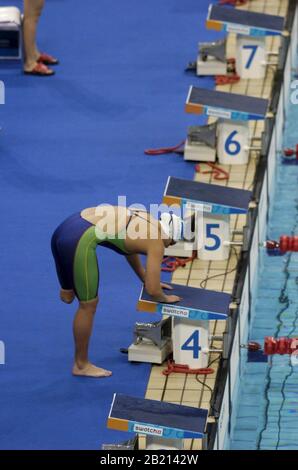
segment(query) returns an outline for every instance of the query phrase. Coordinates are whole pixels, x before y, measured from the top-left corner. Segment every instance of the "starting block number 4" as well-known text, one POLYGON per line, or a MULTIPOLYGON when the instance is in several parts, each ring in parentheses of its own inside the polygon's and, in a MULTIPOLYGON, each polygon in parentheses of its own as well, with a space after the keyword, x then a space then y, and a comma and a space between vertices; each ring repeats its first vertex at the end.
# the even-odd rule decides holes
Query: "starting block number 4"
POLYGON ((173 349, 174 359, 177 364, 186 364, 192 368, 197 368, 206 367, 208 364, 208 354, 207 354, 201 350, 208 347, 209 343, 209 321, 193 321, 177 318, 173 318, 173 349))
POLYGON ((223 260, 229 258, 229 246, 223 243, 230 240, 230 219, 229 215, 208 215, 204 214, 202 227, 203 233, 198 234, 199 245, 198 246, 198 258, 205 260, 223 260))
POLYGON ((249 151, 248 153, 249 139, 249 125, 247 122, 229 121, 221 121, 218 126, 218 137, 217 152, 220 163, 232 165, 241 164, 246 164, 248 161, 249 151))
POLYGON ((260 79, 265 77, 266 68, 265 65, 266 59, 265 38, 259 37, 239 36, 237 39, 237 59, 236 63, 237 71, 241 78, 246 79, 260 79))
POLYGON ((200 344, 200 332, 199 330, 195 330, 187 340, 181 347, 182 352, 183 351, 191 351, 193 352, 192 357, 194 359, 199 359, 199 353, 201 349, 200 344))

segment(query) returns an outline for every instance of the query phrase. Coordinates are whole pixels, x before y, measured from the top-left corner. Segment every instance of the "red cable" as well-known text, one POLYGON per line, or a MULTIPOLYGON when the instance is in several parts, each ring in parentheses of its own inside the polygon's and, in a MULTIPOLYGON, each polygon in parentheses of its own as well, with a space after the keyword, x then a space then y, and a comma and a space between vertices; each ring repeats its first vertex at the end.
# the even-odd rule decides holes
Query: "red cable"
POLYGON ((229 174, 227 171, 213 163, 209 162, 204 163, 212 169, 209 171, 201 171, 201 167, 199 166, 202 164, 197 164, 195 168, 195 171, 199 173, 201 172, 203 174, 211 174, 214 178, 216 180, 228 180, 229 178, 229 174))
POLYGON ((187 258, 169 257, 165 257, 162 262, 162 266, 161 271, 166 272, 173 272, 180 267, 185 267, 187 263, 191 262, 192 261, 196 258, 197 254, 195 251, 192 257, 187 258))
MULTIPOLYGON (((228 180, 229 176, 228 172, 214 164, 215 163, 207 162, 206 165, 208 165, 211 169, 211 171, 205 171, 201 173, 206 174, 211 173, 214 177, 215 180, 228 180)), ((143 152, 147 155, 161 155, 165 154, 174 153, 178 150, 185 144, 185 140, 184 140, 177 145, 172 147, 167 147, 156 149, 147 149, 143 152)), ((196 172, 200 172, 200 164, 198 164, 195 168, 196 172)))
POLYGON ((247 0, 219 0, 219 4, 222 5, 236 5, 234 6, 244 5, 249 1, 247 0))
POLYGON ((184 364, 177 364, 173 361, 172 360, 168 360, 167 367, 168 368, 164 369, 162 373, 167 376, 173 373, 177 373, 201 375, 207 375, 212 374, 214 373, 214 369, 207 367, 208 368, 191 369, 188 365, 184 364))
POLYGON ((220 85, 233 84, 239 82, 240 78, 240 76, 236 74, 231 74, 233 75, 219 75, 215 76, 215 79, 216 85, 220 85))
POLYGON ((182 142, 177 145, 173 147, 168 147, 156 149, 147 149, 143 152, 147 155, 159 155, 173 153, 178 150, 185 144, 185 140, 182 141, 182 142))

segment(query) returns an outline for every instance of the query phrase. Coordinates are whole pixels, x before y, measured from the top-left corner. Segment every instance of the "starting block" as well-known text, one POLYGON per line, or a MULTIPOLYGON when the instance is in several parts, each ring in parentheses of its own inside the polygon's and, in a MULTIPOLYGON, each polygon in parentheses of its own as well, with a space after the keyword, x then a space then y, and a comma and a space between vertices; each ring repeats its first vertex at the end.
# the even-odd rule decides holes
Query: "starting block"
POLYGON ((215 5, 210 5, 207 18, 206 25, 208 29, 213 29, 217 31, 224 31, 237 34, 237 43, 236 66, 237 72, 241 78, 248 79, 259 79, 265 77, 267 60, 266 44, 265 42, 266 36, 282 35, 284 31, 284 18, 280 16, 271 15, 215 5))
POLYGON ((173 177, 169 177, 166 186, 163 197, 163 203, 170 206, 174 204, 182 206, 183 213, 187 211, 197 212, 197 238, 198 258, 206 260, 221 260, 228 259, 230 250, 231 239, 230 230, 230 214, 246 214, 248 210, 252 195, 251 191, 203 183, 173 177))
POLYGON ((226 56, 226 39, 208 43, 199 43, 199 52, 196 65, 196 72, 198 76, 208 75, 228 75, 226 74, 234 71, 229 70, 229 65, 226 56))
POLYGON ((184 160, 191 161, 201 161, 215 162, 216 158, 217 132, 217 123, 210 124, 201 126, 192 126, 188 128, 188 133, 184 148, 184 160))
POLYGON ((170 246, 165 249, 165 256, 181 258, 191 258, 193 255, 193 251, 195 250, 195 246, 193 242, 179 241, 174 245, 170 246))
POLYGON ((16 7, 0 7, 0 59, 21 59, 22 55, 22 39, 21 22, 22 24, 21 14, 20 10, 16 7))
POLYGON ((120 443, 112 443, 106 444, 108 443, 102 444, 102 449, 100 450, 112 450, 116 451, 125 450, 123 451, 130 450, 138 450, 137 445, 137 436, 134 436, 133 438, 127 441, 120 443))
POLYGON ((173 323, 173 355, 174 361, 178 364, 185 364, 194 369, 201 368, 206 368, 208 365, 210 333, 209 330, 209 320, 225 320, 228 318, 231 295, 224 293, 174 284, 170 284, 173 288, 170 294, 178 295, 182 300, 178 303, 173 304, 161 303, 155 301, 142 289, 137 306, 137 310, 152 313, 160 313, 167 316, 172 317, 173 323))
POLYGON ((200 114, 204 114, 210 117, 215 117, 220 119, 217 128, 217 153, 220 163, 233 165, 238 164, 245 164, 248 162, 250 146, 249 147, 250 138, 248 120, 265 120, 269 104, 268 100, 249 96, 211 90, 191 86, 187 97, 185 109, 187 113, 200 114))
POLYGON ((134 331, 134 341, 128 349, 128 360, 134 362, 147 362, 155 364, 162 364, 172 352, 172 342, 171 338, 172 332, 172 325, 170 319, 164 319, 158 322, 148 323, 136 323, 134 331))
POLYGON ((147 436, 146 450, 162 449, 173 450, 183 450, 183 439, 190 438, 203 439, 205 434, 205 429, 209 410, 190 407, 134 397, 121 394, 114 394, 113 400, 107 422, 107 428, 116 430, 135 433, 147 436))

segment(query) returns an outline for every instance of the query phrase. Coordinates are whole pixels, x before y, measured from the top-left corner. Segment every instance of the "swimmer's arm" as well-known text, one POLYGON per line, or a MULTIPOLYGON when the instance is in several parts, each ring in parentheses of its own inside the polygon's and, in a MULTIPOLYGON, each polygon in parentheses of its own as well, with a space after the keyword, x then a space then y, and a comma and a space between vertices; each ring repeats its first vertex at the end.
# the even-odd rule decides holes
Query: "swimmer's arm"
POLYGON ((161 265, 164 255, 164 249, 163 245, 155 243, 148 251, 147 256, 146 270, 145 281, 145 287, 146 291, 155 301, 160 302, 167 302, 167 297, 164 293, 161 287, 160 277, 161 275, 161 265))
POLYGON ((126 255, 126 258, 129 264, 133 270, 139 278, 144 284, 145 281, 145 270, 141 262, 141 259, 139 255, 137 254, 129 254, 131 255, 126 255))

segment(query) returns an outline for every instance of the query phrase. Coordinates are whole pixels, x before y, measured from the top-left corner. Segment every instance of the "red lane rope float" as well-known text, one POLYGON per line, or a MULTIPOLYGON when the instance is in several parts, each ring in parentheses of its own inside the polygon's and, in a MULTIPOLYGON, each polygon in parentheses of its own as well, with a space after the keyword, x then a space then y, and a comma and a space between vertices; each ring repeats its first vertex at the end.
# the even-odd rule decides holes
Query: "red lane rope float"
POLYGON ((162 266, 161 270, 164 272, 173 272, 180 267, 185 267, 187 263, 192 262, 197 256, 197 252, 195 251, 191 257, 187 258, 172 257, 170 256, 164 258, 162 262, 162 266))
POLYGON ((199 173, 206 174, 211 174, 214 178, 216 180, 228 180, 229 178, 229 174, 228 172, 217 165, 213 163, 209 162, 203 163, 205 164, 211 168, 211 170, 205 171, 201 171, 201 164, 197 164, 195 167, 195 171, 199 173))
POLYGON ((279 248, 279 242, 278 242, 274 240, 267 240, 265 243, 266 248, 269 252, 274 250, 278 250, 279 248))
POLYGON ((298 236, 291 236, 281 235, 279 241, 271 240, 266 241, 266 247, 269 252, 275 250, 279 250, 281 254, 285 254, 287 252, 298 252, 298 236))
POLYGON ((254 341, 250 341, 247 346, 247 349, 252 352, 260 351, 262 348, 260 344, 254 341))
POLYGON ((279 338, 269 337, 265 337, 264 346, 264 355, 273 355, 277 354, 280 355, 286 355, 291 354, 298 353, 298 338, 293 338, 283 337, 279 338))
MULTIPOLYGON (((263 353, 268 356, 275 355, 275 354, 282 355, 289 355, 298 354, 298 338, 293 338, 283 337, 277 338, 269 336, 264 338, 264 344, 263 353)), ((259 343, 252 341, 250 341, 247 346, 247 349, 251 352, 255 352, 263 350, 259 343)))
POLYGON ((167 147, 155 149, 147 149, 143 152, 147 155, 161 155, 165 154, 174 153, 182 148, 185 144, 185 140, 184 140, 177 145, 173 147, 167 147))
POLYGON ((284 157, 288 158, 294 156, 295 156, 298 161, 298 144, 295 145, 297 146, 293 149, 289 148, 284 149, 283 153, 284 157))
POLYGON ((279 245, 280 251, 284 253, 288 251, 294 252, 298 252, 298 236, 286 236, 284 235, 280 237, 279 245))
POLYGON ((198 375, 198 374, 203 375, 208 375, 214 373, 214 369, 210 368, 203 368, 193 369, 189 368, 189 366, 185 364, 176 364, 174 361, 170 360, 167 363, 167 368, 163 370, 162 374, 167 376, 173 373, 193 374, 198 375))

